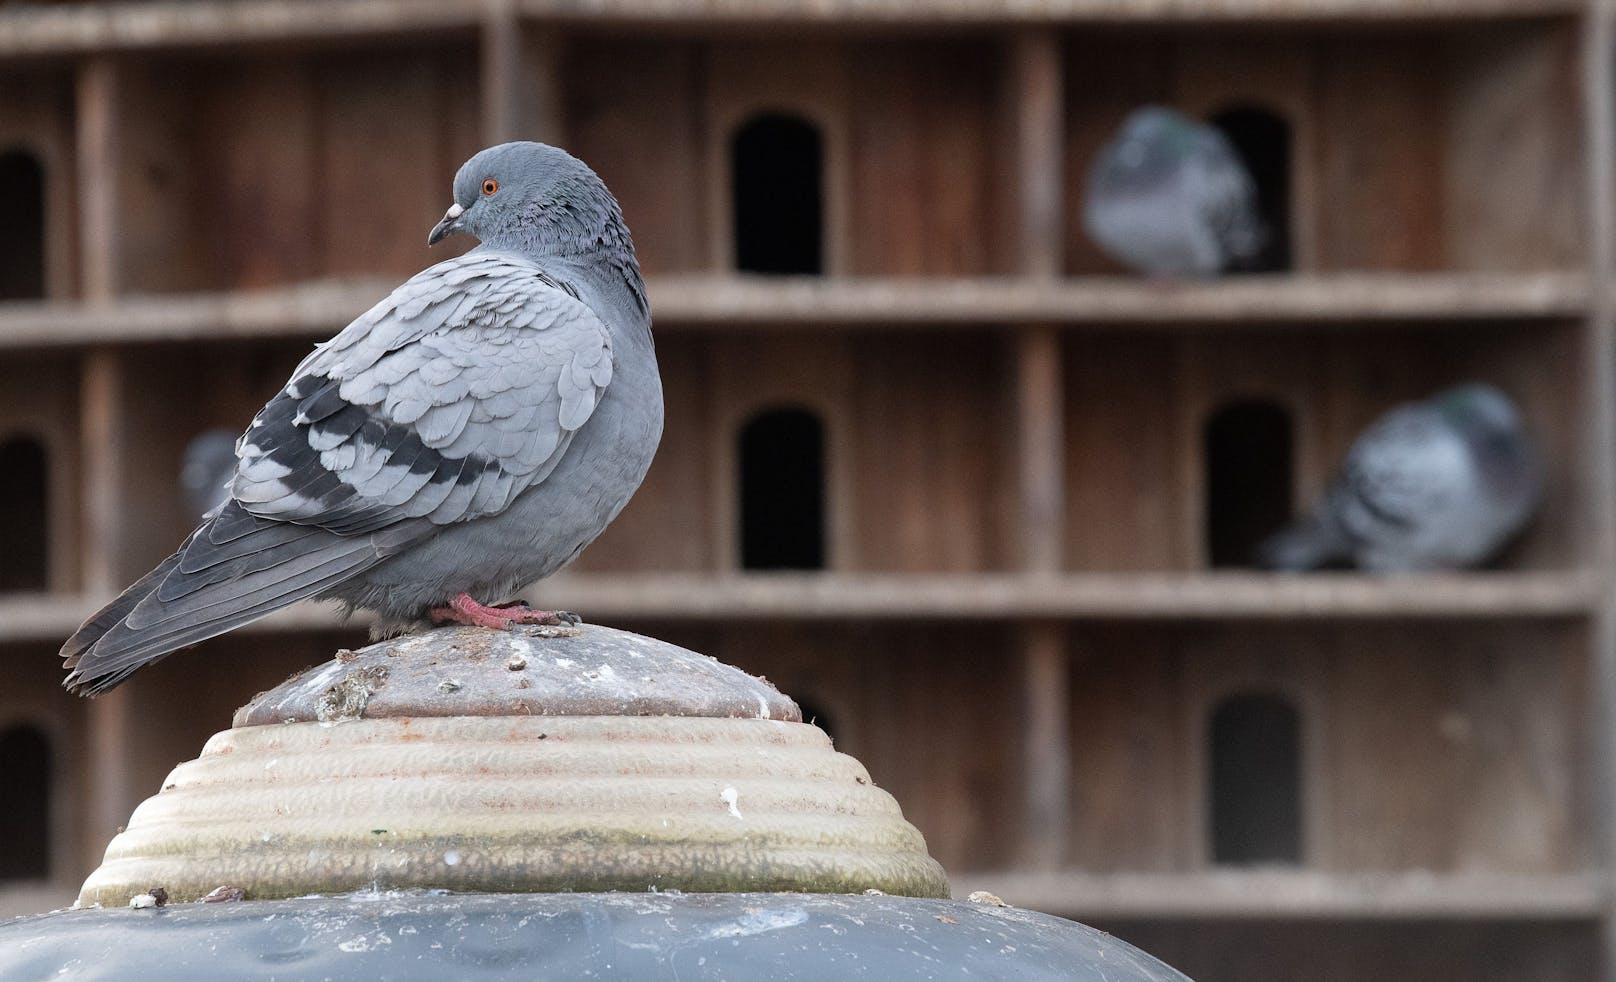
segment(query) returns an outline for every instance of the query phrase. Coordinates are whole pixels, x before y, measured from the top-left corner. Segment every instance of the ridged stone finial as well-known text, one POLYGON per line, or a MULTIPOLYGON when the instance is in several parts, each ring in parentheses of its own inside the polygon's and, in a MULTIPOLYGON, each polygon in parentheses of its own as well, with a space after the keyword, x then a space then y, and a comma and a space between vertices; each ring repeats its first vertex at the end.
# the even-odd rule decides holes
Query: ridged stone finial
POLYGON ((220 886, 240 887, 250 900, 369 889, 440 888, 474 893, 626 890, 860 892, 872 888, 894 895, 946 897, 947 879, 891 796, 875 787, 859 762, 832 749, 829 739, 768 683, 683 648, 606 627, 573 628, 445 628, 348 651, 256 698, 236 714, 233 728, 211 737, 199 758, 176 767, 157 794, 141 804, 80 892, 80 904, 120 905, 160 884, 174 901, 197 899, 220 886))

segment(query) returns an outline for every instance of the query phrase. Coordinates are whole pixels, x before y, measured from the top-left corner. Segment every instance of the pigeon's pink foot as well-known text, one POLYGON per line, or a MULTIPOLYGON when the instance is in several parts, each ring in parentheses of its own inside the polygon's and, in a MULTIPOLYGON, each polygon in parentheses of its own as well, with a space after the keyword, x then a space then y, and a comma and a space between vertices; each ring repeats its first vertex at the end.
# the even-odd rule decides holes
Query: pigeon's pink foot
POLYGON ((449 606, 432 608, 429 612, 434 623, 451 623, 505 630, 517 624, 574 625, 581 621, 577 614, 566 611, 535 610, 520 602, 499 606, 488 606, 480 603, 465 593, 460 593, 450 601, 449 606))

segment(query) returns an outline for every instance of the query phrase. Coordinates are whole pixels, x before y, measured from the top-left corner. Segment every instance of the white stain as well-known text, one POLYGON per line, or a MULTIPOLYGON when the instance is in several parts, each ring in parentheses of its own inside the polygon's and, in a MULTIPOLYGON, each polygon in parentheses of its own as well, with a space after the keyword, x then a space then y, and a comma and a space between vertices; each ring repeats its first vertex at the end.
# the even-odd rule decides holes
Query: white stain
POLYGON ((807 911, 801 907, 776 910, 762 910, 746 914, 739 918, 735 922, 718 926, 709 931, 707 937, 711 939, 744 937, 792 927, 805 923, 808 919, 807 911))
POLYGON ((443 857, 445 864, 452 867, 456 866, 460 863, 462 858, 460 853, 456 850, 451 849, 445 852, 443 857))
POLYGON ((721 792, 720 797, 728 806, 729 811, 732 816, 738 819, 742 819, 743 815, 738 808, 738 790, 734 787, 726 787, 721 792))

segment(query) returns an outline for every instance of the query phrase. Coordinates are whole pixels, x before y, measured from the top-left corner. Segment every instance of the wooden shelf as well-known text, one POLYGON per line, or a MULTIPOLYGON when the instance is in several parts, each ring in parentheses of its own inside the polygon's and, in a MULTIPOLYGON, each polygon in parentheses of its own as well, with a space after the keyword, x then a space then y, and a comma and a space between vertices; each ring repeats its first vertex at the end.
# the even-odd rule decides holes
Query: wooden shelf
MULTIPOLYGON (((1578 15, 1584 6, 1576 0, 1125 0, 958 0, 921 4, 908 0, 517 0, 521 16, 544 21, 694 26, 755 25, 951 25, 1081 23, 1324 22, 1408 22, 1513 19, 1578 15)), ((424 33, 475 27, 489 6, 479 0, 156 0, 142 3, 106 3, 26 8, 0 14, 0 57, 55 56, 108 51, 424 33)))
MULTIPOLYGON (((657 330, 762 330, 797 327, 924 328, 942 325, 1000 327, 1034 324, 1154 327, 1284 327, 1412 321, 1456 325, 1483 320, 1528 321, 1582 317, 1590 304, 1586 278, 1575 272, 1516 274, 1350 274, 1241 277, 1209 282, 1170 283, 1124 278, 1074 278, 1050 281, 1007 277, 955 279, 827 279, 684 275, 653 278, 649 284, 657 330)), ((266 337, 316 337, 331 334, 386 295, 397 284, 393 279, 363 278, 312 282, 263 291, 129 296, 110 303, 0 303, 0 348, 49 347, 108 343, 266 337)))
POLYGON ((531 591, 533 599, 600 618, 703 619, 1065 619, 1266 619, 1381 617, 1453 618, 1578 616, 1591 610, 1597 599, 1596 578, 1580 573, 1544 572, 1375 578, 1348 574, 1281 576, 1251 573, 1151 573, 1035 575, 762 574, 698 577, 686 574, 619 576, 561 574, 531 591))
POLYGON ((1421 872, 1365 874, 1338 874, 1267 869, 1263 871, 1218 871, 1188 874, 1113 874, 990 872, 951 875, 956 896, 963 897, 976 890, 986 890, 1015 906, 1084 919, 1284 919, 1591 920, 1603 914, 1605 898, 1595 877, 1582 875, 1440 874, 1421 872))
POLYGON ((297 40, 435 33, 459 28, 470 34, 480 22, 486 4, 476 0, 182 0, 37 6, 0 12, 0 58, 71 55, 124 50, 197 47, 297 40))
MULTIPOLYGON (((1035 575, 763 574, 717 576, 560 574, 527 594, 532 601, 580 611, 592 621, 643 620, 812 620, 1091 619, 1220 620, 1398 618, 1429 619, 1578 617, 1593 611, 1599 596, 1599 579, 1589 572, 1548 572, 1453 574, 1377 578, 1348 574, 1283 576, 1249 573, 1182 574, 1154 573, 1035 575)), ((78 597, 14 597, 0 598, 0 641, 61 640, 99 606, 94 600, 78 597)), ((342 624, 327 605, 304 604, 277 613, 248 629, 281 631, 337 629, 342 624)))

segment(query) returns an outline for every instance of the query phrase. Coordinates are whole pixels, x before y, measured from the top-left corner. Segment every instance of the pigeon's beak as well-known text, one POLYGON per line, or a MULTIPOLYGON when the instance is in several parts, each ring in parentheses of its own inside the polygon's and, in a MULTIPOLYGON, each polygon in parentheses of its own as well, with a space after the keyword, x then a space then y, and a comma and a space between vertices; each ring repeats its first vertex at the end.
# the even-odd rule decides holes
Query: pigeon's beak
POLYGON ((429 247, 435 245, 443 239, 452 234, 461 230, 461 224, 460 220, 465 210, 460 204, 456 203, 451 205, 445 214, 444 218, 433 227, 429 235, 428 243, 429 247))

